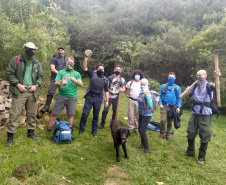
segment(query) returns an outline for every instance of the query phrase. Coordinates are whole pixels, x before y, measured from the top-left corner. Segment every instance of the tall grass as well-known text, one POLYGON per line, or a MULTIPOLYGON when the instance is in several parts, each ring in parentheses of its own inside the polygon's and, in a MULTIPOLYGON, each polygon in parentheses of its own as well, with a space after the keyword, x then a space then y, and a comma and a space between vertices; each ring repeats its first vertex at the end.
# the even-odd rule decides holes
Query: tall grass
MULTIPOLYGON (((140 142, 140 136, 132 132, 127 141, 127 145, 129 160, 123 158, 123 151, 120 147, 121 162, 116 162, 116 156, 110 131, 109 124, 111 117, 111 108, 108 115, 106 125, 103 130, 98 130, 98 137, 94 138, 91 134, 91 129, 92 113, 88 118, 84 134, 78 137, 78 127, 81 116, 84 101, 83 97, 89 80, 85 80, 85 86, 78 89, 78 103, 76 110, 74 125, 74 134, 75 140, 70 144, 65 145, 55 144, 50 140, 51 134, 37 128, 36 133, 42 140, 40 143, 26 138, 26 128, 20 126, 17 130, 14 141, 14 145, 10 148, 5 147, 6 137, 6 133, 1 129, 0 134, 0 184, 43 184, 47 185, 70 184, 156 184, 159 182, 164 182, 164 184, 226 184, 226 151, 225 147, 226 125, 226 116, 221 115, 217 120, 214 115, 212 121, 212 138, 208 148, 205 165, 197 164, 197 159, 199 144, 199 137, 196 138, 196 158, 187 157, 182 154, 186 150, 187 146, 186 132, 187 124, 191 111, 185 110, 181 119, 181 128, 175 131, 170 142, 158 139, 159 133, 147 130, 147 133, 152 153, 147 157, 142 150, 136 149, 140 142), (36 175, 31 176, 25 175, 25 180, 19 180, 12 177, 13 172, 17 169, 19 165, 25 163, 39 163, 41 168, 36 175)), ((118 114, 118 119, 122 121, 126 127, 128 121, 123 118, 127 117, 127 107, 128 99, 122 94, 120 98, 120 104, 118 114)), ((160 115, 159 110, 153 115, 152 120, 160 122, 160 115)), ((48 124, 45 120, 41 124, 48 124)), ((60 119, 65 119, 65 116, 61 116, 60 119)), ((100 113, 100 120, 103 106, 100 113)))

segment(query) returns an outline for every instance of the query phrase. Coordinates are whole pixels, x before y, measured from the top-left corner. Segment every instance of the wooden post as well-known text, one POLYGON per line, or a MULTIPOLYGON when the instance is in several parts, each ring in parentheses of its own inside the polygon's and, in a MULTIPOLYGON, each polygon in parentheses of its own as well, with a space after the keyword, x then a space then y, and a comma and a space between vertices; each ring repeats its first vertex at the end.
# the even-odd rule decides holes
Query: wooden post
MULTIPOLYGON (((216 76, 216 81, 215 82, 216 86, 217 100, 217 106, 220 107, 221 107, 220 91, 220 85, 219 76, 216 76)), ((215 64, 215 71, 218 71, 219 69, 218 55, 219 51, 218 50, 214 50, 214 54, 215 64)))
POLYGON ((117 120, 117 116, 119 103, 120 95, 120 90, 119 93, 118 98, 116 111, 115 120, 117 120))

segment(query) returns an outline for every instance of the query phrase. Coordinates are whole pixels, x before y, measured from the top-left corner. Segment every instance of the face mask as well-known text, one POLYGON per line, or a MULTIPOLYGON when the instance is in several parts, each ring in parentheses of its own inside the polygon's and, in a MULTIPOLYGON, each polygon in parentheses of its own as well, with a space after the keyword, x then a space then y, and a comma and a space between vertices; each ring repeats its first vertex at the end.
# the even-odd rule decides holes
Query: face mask
POLYGON ((120 75, 120 72, 119 71, 115 71, 116 76, 117 75, 120 75))
POLYGON ((175 80, 174 78, 168 78, 168 84, 171 86, 174 84, 175 80))
POLYGON ((201 82, 202 83, 206 81, 206 78, 198 77, 197 78, 198 82, 201 82))
POLYGON ((104 72, 101 70, 97 70, 97 76, 100 77, 102 76, 104 72))
POLYGON ((145 92, 149 91, 148 86, 141 86, 140 93, 145 93, 145 92))
POLYGON ((58 56, 59 58, 63 58, 64 57, 64 53, 62 53, 58 52, 58 56))
POLYGON ((198 92, 201 93, 202 91, 202 90, 206 84, 207 82, 206 83, 206 78, 198 77, 197 76, 198 84, 197 82, 198 88, 198 92))
POLYGON ((30 57, 32 57, 35 53, 30 49, 26 50, 25 49, 25 53, 30 57))
POLYGON ((74 65, 70 63, 67 63, 65 67, 66 71, 72 71, 74 69, 74 65))
POLYGON ((140 80, 140 75, 135 75, 135 80, 140 80))

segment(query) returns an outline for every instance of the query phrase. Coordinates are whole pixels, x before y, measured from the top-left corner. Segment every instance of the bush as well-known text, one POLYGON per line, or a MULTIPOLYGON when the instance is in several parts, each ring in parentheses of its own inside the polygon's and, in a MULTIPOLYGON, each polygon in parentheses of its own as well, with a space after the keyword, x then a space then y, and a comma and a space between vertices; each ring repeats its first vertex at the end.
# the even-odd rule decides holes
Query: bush
POLYGON ((149 83, 149 89, 151 90, 155 90, 153 91, 159 92, 161 87, 161 86, 157 81, 152 79, 148 79, 149 83))

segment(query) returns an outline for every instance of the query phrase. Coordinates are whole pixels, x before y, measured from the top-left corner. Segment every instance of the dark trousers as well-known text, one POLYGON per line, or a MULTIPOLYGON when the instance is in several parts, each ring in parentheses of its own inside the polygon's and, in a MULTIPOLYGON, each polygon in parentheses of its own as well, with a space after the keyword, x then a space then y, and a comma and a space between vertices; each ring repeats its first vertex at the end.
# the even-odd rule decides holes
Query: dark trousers
POLYGON ((151 116, 145 116, 140 114, 139 117, 139 131, 141 139, 141 143, 144 147, 144 149, 148 149, 149 148, 149 144, 146 133, 148 124, 150 122, 151 116))
POLYGON ((112 121, 115 120, 116 112, 118 101, 118 96, 115 98, 109 98, 109 102, 108 107, 104 107, 104 109, 102 113, 102 118, 101 125, 105 125, 105 121, 110 107, 112 103, 112 108, 113 112, 112 117, 112 121))
POLYGON ((91 96, 86 97, 86 98, 84 106, 83 111, 80 122, 79 129, 79 130, 83 132, 84 130, 85 125, 87 121, 87 117, 88 117, 93 106, 93 112, 92 129, 92 133, 95 132, 97 132, 98 122, 99 112, 101 107, 102 101, 103 103, 103 98, 98 96, 94 97, 96 96, 91 97, 91 96))
POLYGON ((48 91, 46 103, 45 105, 48 106, 50 106, 52 100, 57 88, 55 85, 55 80, 51 80, 51 81, 48 91))

